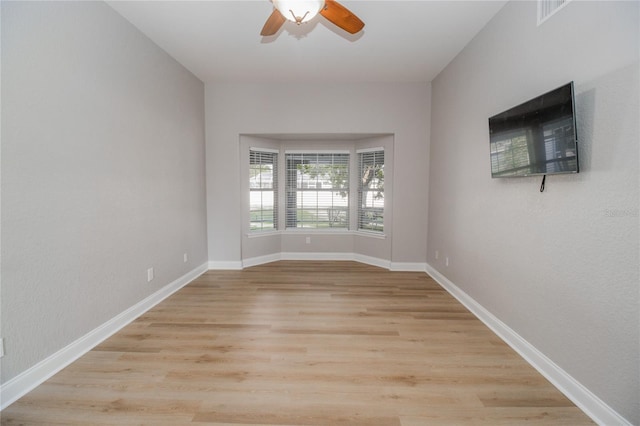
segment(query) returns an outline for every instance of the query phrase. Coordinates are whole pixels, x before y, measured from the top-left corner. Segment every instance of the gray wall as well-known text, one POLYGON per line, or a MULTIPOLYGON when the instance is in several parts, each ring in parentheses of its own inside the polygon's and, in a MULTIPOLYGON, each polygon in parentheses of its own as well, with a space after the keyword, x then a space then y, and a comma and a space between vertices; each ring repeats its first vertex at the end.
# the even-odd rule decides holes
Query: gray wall
POLYGON ((104 3, 92 2, 60 3, 2 2, 2 268, 1 334, 5 339, 7 355, 1 360, 3 382, 37 363, 181 276, 207 261, 206 232, 204 140, 204 85, 104 3), (146 268, 155 266, 155 279, 147 284, 146 268), (182 262, 186 251, 190 261, 182 262))
MULTIPOLYGON (((242 218, 241 210, 242 202, 240 156, 240 136, 244 134, 390 134, 394 135, 394 162, 397 166, 393 172, 393 239, 391 243, 391 262, 418 262, 424 264, 426 257, 426 230, 430 101, 430 85, 422 83, 297 84, 206 84, 207 190, 209 246, 209 259, 222 265, 239 264, 241 258, 242 218)), ((326 251, 331 250, 331 243, 323 239, 318 241, 326 251)), ((287 237, 283 242, 288 248, 297 245, 287 237)))
POLYGON ((640 424, 639 295, 639 143, 638 104, 639 2, 580 2, 574 1, 541 26, 536 28, 536 2, 510 2, 433 82, 428 248, 428 262, 449 279, 632 423, 640 424), (491 179, 487 118, 508 108, 570 81, 575 81, 581 163, 579 175, 549 176, 544 194, 538 191, 541 178, 491 179), (444 258, 449 257, 450 265, 445 267, 444 258))

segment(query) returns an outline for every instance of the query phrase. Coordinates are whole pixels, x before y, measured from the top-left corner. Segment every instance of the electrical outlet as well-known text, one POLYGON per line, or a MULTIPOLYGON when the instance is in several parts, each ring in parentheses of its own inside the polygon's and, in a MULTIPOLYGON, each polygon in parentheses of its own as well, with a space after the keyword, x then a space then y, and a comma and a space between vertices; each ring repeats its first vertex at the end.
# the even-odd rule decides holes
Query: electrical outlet
POLYGON ((0 338, 0 358, 4 356, 5 355, 4 344, 4 338, 0 338))
POLYGON ((445 260, 445 266, 447 266, 448 268, 449 264, 449 257, 446 257, 445 260))
POLYGON ((306 238, 306 244, 311 244, 311 238, 312 237, 308 236, 306 238))
POLYGON ((154 279, 154 271, 153 267, 148 269, 147 270, 147 281, 150 282, 154 279))
POLYGON ((185 264, 188 260, 188 255, 189 254, 185 253, 183 255, 183 261, 185 264))
POLYGON ((438 260, 439 258, 439 250, 435 250, 435 259, 438 260))

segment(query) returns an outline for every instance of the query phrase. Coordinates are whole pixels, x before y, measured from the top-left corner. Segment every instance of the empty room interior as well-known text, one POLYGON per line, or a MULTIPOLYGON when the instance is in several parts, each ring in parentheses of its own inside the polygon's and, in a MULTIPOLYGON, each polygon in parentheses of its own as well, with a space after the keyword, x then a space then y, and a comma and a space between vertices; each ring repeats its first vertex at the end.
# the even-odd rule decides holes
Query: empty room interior
POLYGON ((276 424, 280 425, 571 424, 640 425, 640 3, 633 1, 429 1, 309 0, 298 15, 283 1, 1 1, 0 290, 0 415, 1 424, 276 424))

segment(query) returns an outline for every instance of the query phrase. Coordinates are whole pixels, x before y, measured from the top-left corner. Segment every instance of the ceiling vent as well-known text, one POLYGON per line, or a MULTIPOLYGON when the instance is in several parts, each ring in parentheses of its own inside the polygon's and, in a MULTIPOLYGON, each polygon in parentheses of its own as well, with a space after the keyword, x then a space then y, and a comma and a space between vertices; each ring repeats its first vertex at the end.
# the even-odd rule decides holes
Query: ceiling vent
POLYGON ((572 0, 538 0, 537 26, 539 26, 561 9, 568 4, 572 0))

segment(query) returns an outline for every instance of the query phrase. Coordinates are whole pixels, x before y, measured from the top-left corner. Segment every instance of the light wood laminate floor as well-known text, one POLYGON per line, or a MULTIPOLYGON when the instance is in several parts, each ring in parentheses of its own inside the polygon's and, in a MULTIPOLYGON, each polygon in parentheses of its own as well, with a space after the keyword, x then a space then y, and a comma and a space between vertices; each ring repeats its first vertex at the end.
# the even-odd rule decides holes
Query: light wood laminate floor
POLYGON ((282 261, 238 271, 210 271, 191 283, 2 412, 2 424, 117 424, 368 425, 550 424, 591 424, 590 419, 424 272, 394 272, 353 262, 282 261))

